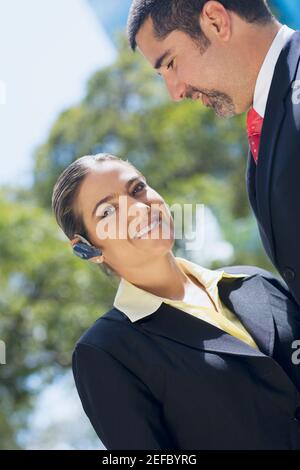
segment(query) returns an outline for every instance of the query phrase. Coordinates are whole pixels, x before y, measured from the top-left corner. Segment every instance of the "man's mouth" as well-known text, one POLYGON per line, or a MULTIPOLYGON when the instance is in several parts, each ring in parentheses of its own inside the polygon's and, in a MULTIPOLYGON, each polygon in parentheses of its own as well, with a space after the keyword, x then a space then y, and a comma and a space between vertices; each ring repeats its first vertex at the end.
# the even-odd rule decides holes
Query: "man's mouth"
POLYGON ((188 98, 189 96, 192 100, 197 101, 200 99, 201 99, 202 95, 202 93, 200 92, 195 92, 191 95, 187 95, 188 98))
POLYGON ((203 105, 208 107, 211 106, 208 96, 200 92, 195 92, 197 93, 193 93, 192 98, 194 101, 198 101, 201 100, 203 105))
POLYGON ((209 107, 211 106, 211 104, 207 95, 205 95, 201 94, 201 99, 204 106, 209 107))

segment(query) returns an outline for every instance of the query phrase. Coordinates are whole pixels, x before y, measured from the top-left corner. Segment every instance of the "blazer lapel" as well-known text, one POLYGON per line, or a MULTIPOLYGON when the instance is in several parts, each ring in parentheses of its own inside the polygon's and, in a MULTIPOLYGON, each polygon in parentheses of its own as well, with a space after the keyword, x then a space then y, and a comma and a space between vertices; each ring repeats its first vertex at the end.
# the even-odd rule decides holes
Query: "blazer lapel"
POLYGON ((257 208, 256 187, 256 165, 254 162, 254 160, 250 149, 249 148, 247 163, 246 176, 246 180, 248 192, 248 194, 251 206, 257 218, 257 208))
MULTIPOLYGON (((263 222, 263 227, 270 245, 271 258, 274 260, 274 244, 271 221, 270 198, 270 189, 272 173, 272 166, 274 162, 274 158, 277 140, 280 133, 280 128, 284 119, 285 107, 285 100, 291 89, 292 84, 294 80, 299 60, 300 40, 300 33, 296 32, 283 50, 280 56, 276 66, 267 103, 262 131, 259 156, 256 172, 256 190, 258 219, 263 222)), ((249 170, 254 166, 252 161, 248 168, 249 170)), ((250 151, 249 158, 253 158, 250 151)))
POLYGON ((238 316, 240 321, 250 333, 261 351, 267 355, 271 356, 273 352, 275 335, 274 324, 269 294, 264 284, 264 279, 260 276, 254 275, 244 279, 239 279, 235 280, 223 278, 219 285, 219 293, 220 297, 226 306, 238 316))
POLYGON ((149 333, 165 337, 200 350, 236 355, 255 356, 264 356, 272 353, 274 338, 274 326, 267 294, 262 283, 262 279, 258 276, 250 276, 245 279, 223 279, 218 283, 221 300, 238 315, 241 321, 253 336, 260 350, 259 351, 220 329, 192 315, 163 303, 157 311, 132 324, 149 333))

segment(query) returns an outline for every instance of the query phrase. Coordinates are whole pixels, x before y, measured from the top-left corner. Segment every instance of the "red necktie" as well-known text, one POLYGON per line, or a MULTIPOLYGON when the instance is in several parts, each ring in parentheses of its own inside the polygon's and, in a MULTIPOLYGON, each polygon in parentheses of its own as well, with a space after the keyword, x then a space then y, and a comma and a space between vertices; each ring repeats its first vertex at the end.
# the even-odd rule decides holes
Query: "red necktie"
POLYGON ((263 119, 252 107, 247 116, 247 130, 249 143, 252 154, 256 164, 257 164, 259 152, 260 141, 263 123, 263 119))

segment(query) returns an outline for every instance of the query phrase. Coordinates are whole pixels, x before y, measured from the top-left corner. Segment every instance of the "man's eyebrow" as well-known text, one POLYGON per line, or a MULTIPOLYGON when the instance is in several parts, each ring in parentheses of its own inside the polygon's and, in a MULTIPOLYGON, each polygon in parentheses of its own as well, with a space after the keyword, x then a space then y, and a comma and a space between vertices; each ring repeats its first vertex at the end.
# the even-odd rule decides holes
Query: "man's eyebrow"
MULTIPOLYGON (((116 198, 119 195, 116 193, 112 193, 109 195, 97 202, 92 212, 91 218, 92 216, 92 219, 95 215, 97 208, 102 204, 116 198)), ((136 181, 141 179, 143 177, 139 176, 135 176, 127 181, 125 185, 126 190, 128 190, 131 185, 136 181)))
POLYGON ((154 69, 160 69, 164 60, 170 55, 171 55, 172 51, 173 50, 169 49, 163 53, 158 59, 157 58, 154 65, 154 69))

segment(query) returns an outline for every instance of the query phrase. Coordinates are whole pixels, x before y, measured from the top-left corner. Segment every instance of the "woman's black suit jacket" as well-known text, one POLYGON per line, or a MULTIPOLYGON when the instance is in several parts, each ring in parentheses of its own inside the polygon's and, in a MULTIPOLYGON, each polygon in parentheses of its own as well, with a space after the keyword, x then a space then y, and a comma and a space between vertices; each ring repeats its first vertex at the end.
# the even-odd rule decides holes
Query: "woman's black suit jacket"
POLYGON ((83 407, 101 441, 108 450, 150 450, 163 449, 167 450, 232 449, 300 449, 300 351, 300 315, 299 308, 283 284, 269 273, 258 268, 244 267, 224 268, 227 272, 249 274, 246 278, 222 279, 218 284, 220 299, 237 315, 256 341, 260 352, 214 326, 191 315, 163 303, 156 312, 133 323, 124 313, 114 308, 97 320, 78 342, 73 354, 73 373, 83 407))

